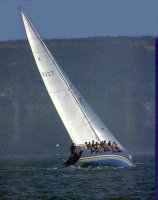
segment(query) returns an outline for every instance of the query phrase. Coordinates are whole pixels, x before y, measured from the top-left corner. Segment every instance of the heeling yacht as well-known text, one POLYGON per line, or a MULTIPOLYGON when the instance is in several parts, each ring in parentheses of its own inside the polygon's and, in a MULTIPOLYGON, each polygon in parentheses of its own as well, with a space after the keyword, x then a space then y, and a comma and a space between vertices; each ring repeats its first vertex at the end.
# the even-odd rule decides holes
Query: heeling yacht
POLYGON ((65 162, 65 166, 74 165, 80 165, 84 167, 91 166, 96 166, 100 165, 107 166, 126 166, 130 167, 133 166, 132 161, 131 155, 129 154, 128 150, 124 148, 108 129, 88 104, 67 76, 48 49, 33 25, 25 13, 23 9, 20 9, 24 24, 27 36, 33 55, 41 76, 52 101, 70 137, 73 142, 71 155, 70 155, 69 159, 65 162), (95 141, 91 147, 84 144, 90 141, 95 141), (114 145, 107 146, 107 141, 111 141, 114 145), (107 148, 103 148, 105 143, 107 148))

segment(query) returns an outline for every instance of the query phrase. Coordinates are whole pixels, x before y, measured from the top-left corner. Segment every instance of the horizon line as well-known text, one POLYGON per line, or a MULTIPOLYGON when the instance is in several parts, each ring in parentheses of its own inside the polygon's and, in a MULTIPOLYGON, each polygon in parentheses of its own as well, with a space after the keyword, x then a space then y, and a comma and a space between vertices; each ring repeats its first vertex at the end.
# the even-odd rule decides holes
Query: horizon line
MULTIPOLYGON (((41 39, 46 40, 73 40, 86 39, 101 38, 120 38, 124 37, 133 38, 148 37, 151 37, 156 39, 157 37, 158 39, 158 36, 150 35, 137 35, 139 36, 135 35, 120 35, 116 36, 93 36, 77 37, 65 38, 67 37, 63 38, 65 37, 61 38, 44 38, 44 37, 41 39)), ((17 39, 12 39, 4 40, 0 40, 0 42, 9 42, 22 41, 20 40, 26 41, 29 39, 25 38, 19 38, 17 39)))

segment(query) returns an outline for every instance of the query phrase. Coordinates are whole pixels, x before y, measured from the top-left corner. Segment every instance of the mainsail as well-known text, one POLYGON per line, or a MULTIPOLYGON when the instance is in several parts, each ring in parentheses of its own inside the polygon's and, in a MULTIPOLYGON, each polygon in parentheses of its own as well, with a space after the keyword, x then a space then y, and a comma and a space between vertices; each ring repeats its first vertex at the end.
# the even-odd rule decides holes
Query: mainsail
POLYGON ((40 73, 48 92, 55 107, 70 136, 73 142, 77 145, 94 140, 99 142, 104 140, 109 141, 109 140, 114 141, 121 147, 121 145, 106 127, 81 95, 67 76, 63 71, 49 51, 39 35, 34 27, 22 9, 21 12, 29 43, 35 60, 40 73))

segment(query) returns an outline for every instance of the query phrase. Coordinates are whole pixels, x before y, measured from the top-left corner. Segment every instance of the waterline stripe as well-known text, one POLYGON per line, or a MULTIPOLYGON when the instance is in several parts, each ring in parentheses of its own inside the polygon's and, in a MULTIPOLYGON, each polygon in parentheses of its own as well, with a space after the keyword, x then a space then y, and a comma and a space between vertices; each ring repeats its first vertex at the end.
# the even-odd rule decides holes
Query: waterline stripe
POLYGON ((116 155, 100 155, 96 156, 92 156, 80 158, 79 160, 84 160, 94 158, 107 157, 118 157, 123 159, 129 162, 133 165, 131 161, 130 161, 126 158, 122 156, 116 155))

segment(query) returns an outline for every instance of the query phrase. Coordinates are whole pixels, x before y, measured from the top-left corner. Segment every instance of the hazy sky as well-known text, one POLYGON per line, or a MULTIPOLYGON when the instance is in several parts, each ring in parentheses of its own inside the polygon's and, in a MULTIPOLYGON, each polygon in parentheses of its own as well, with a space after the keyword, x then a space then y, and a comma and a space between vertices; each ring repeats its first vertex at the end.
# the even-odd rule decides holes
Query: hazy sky
POLYGON ((21 17, 18 10, 18 6, 22 6, 33 23, 40 34, 44 38, 71 38, 80 37, 103 36, 114 36, 127 35, 134 36, 147 35, 158 36, 158 0, 0 0, 0 40, 21 39, 26 39, 21 17))

